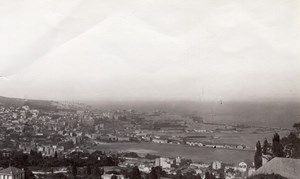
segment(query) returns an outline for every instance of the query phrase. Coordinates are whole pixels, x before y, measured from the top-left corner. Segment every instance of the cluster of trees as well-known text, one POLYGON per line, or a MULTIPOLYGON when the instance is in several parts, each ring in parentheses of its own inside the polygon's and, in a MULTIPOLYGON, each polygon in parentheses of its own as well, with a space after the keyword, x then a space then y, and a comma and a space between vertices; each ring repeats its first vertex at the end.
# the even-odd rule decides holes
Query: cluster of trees
POLYGON ((25 154, 19 151, 12 151, 7 155, 8 151, 0 151, 0 167, 6 168, 11 165, 19 168, 24 168, 25 170, 26 179, 34 178, 32 173, 29 169, 29 167, 34 167, 42 169, 48 169, 54 167, 70 167, 72 176, 76 177, 77 173, 77 167, 86 167, 87 173, 88 175, 100 177, 104 172, 99 169, 103 166, 117 166, 120 160, 117 155, 106 155, 100 151, 96 151, 90 154, 89 153, 75 152, 71 153, 71 154, 68 158, 62 157, 58 157, 57 154, 52 157, 48 157, 44 156, 40 153, 35 151, 31 151, 30 154, 25 154))
POLYGON ((294 127, 295 131, 290 133, 288 136, 282 138, 281 141, 281 142, 284 147, 284 151, 285 157, 294 158, 300 158, 300 140, 299 136, 300 132, 300 121, 299 123, 295 123, 293 127, 294 127))
MULTIPOLYGON (((181 179, 201 179, 201 177, 200 175, 195 173, 196 172, 189 172, 184 174, 183 175, 179 169, 176 173, 176 175, 171 175, 166 173, 162 168, 158 166, 156 167, 152 167, 151 172, 148 174, 143 173, 139 171, 138 167, 135 166, 130 170, 125 171, 125 173, 123 173, 125 177, 125 178, 136 179, 143 179, 141 178, 150 179, 158 179, 164 177, 168 178, 181 179), (126 173, 127 172, 129 173, 126 173)), ((210 179, 215 179, 213 178, 212 178, 210 179)))
POLYGON ((270 155, 272 158, 277 157, 296 158, 300 158, 300 138, 298 137, 300 132, 300 121, 299 123, 295 123, 293 126, 295 130, 289 134, 290 135, 283 137, 281 140, 278 133, 275 133, 272 140, 272 143, 269 143, 266 138, 265 140, 262 147, 260 141, 257 142, 256 146, 256 150, 254 158, 255 168, 257 169, 262 166, 262 155, 270 155))
POLYGON ((216 179, 215 175, 214 175, 211 173, 208 172, 208 170, 205 174, 205 179, 216 179))
POLYGON ((195 172, 189 172, 185 174, 179 174, 178 176, 178 174, 173 178, 178 179, 202 179, 200 174, 196 174, 195 172))
POLYGON ((150 173, 146 175, 146 179, 159 179, 161 177, 168 177, 167 173, 163 170, 162 171, 162 167, 152 167, 151 171, 150 173))
MULTIPOLYGON (((102 168, 104 166, 117 166, 121 159, 118 155, 107 155, 100 151, 96 151, 90 154, 81 152, 75 152, 71 153, 68 157, 61 157, 56 154, 52 157, 48 157, 44 156, 40 153, 35 151, 31 151, 30 154, 25 154, 19 151, 11 151, 7 157, 7 151, 0 151, 0 167, 6 168, 10 165, 19 168, 24 168, 25 170, 26 179, 34 179, 34 175, 32 173, 29 168, 43 169, 48 170, 55 167, 68 167, 69 171, 66 175, 62 174, 52 174, 51 177, 54 178, 64 179, 67 178, 75 178, 100 179, 104 172, 102 168)), ((146 174, 139 171, 138 167, 136 166, 132 168, 128 168, 122 171, 118 174, 123 174, 126 178, 135 179, 140 179, 144 178, 149 179, 158 179, 162 177, 168 177, 178 179, 201 179, 201 176, 193 172, 182 174, 179 169, 176 175, 170 175, 165 172, 161 167, 153 167, 150 173, 146 174)), ((126 155, 132 156, 136 156, 136 154, 130 153, 126 155)), ((115 179, 117 174, 111 177, 115 179)), ((211 174, 211 179, 214 179, 212 175, 211 174)), ((150 155, 147 157, 155 157, 150 155)))

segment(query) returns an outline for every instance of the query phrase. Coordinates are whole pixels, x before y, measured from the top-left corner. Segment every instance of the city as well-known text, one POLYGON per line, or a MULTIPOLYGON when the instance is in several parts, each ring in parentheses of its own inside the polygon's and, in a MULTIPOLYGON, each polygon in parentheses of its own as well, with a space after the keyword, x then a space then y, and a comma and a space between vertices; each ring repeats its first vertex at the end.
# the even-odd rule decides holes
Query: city
MULTIPOLYGON (((60 178, 82 178, 91 177, 107 179, 114 175, 121 179, 131 177, 130 171, 135 169, 141 177, 155 178, 155 174, 161 177, 172 178, 176 177, 197 178, 224 178, 229 179, 250 177, 255 172, 254 153, 257 147, 242 144, 218 143, 214 139, 222 133, 238 133, 242 134, 246 131, 261 132, 260 135, 264 135, 266 130, 274 131, 273 128, 230 125, 220 125, 205 122, 201 116, 184 117, 157 110, 149 113, 139 112, 132 109, 101 112, 87 105, 63 102, 27 100, 0 97, 5 102, 0 102, 1 138, 0 142, 2 158, 0 164, 1 168, 18 166, 17 173, 29 173, 37 178, 55 177, 60 178), (166 155, 150 149, 151 145, 170 147, 183 147, 183 150, 197 149, 220 150, 224 156, 229 150, 230 159, 219 160, 210 156, 210 160, 200 160, 195 156, 184 155, 184 151, 178 156, 169 149, 162 148, 163 151, 167 150, 166 155), (232 160, 238 152, 243 152, 243 157, 232 160), (16 161, 16 157, 22 157, 27 161, 16 161), (206 128, 190 129, 198 125, 206 128), (250 158, 243 159, 247 152, 250 158), (36 110, 29 106, 37 106, 36 110), (138 147, 144 145, 144 149, 138 147)), ((264 165, 273 155, 263 155, 262 158, 264 165)), ((282 128, 281 131, 294 131, 282 128)), ((202 155, 199 150, 196 155, 202 155)))

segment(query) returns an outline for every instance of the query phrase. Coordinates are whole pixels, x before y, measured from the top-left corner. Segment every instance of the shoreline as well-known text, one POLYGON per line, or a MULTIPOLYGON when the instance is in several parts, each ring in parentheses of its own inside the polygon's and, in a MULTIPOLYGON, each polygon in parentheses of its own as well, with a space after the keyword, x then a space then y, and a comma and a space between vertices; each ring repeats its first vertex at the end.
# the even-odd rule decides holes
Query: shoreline
POLYGON ((126 142, 118 142, 116 143, 107 143, 98 145, 93 147, 88 150, 90 151, 95 150, 115 152, 135 152, 139 154, 147 154, 147 153, 156 155, 164 157, 177 157, 179 156, 187 159, 191 159, 195 162, 206 162, 204 163, 215 161, 222 161, 228 163, 234 163, 249 160, 253 161, 254 155, 254 150, 239 150, 218 148, 202 147, 196 147, 187 145, 165 144, 150 143, 146 142, 142 143, 126 142))

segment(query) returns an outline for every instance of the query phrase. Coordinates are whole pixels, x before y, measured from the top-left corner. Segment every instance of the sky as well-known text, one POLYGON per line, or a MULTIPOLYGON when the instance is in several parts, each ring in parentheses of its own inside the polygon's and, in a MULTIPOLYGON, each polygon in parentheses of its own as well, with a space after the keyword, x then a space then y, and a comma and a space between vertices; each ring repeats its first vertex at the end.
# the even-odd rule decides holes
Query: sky
POLYGON ((128 1, 120 0, 111 1, 87 0, 14 0, 8 1, 0 0, 0 77, 0 96, 5 96, 34 99, 71 100, 218 100, 249 100, 276 99, 299 100, 300 96, 300 0, 253 0, 249 1, 239 0, 132 0, 128 1))

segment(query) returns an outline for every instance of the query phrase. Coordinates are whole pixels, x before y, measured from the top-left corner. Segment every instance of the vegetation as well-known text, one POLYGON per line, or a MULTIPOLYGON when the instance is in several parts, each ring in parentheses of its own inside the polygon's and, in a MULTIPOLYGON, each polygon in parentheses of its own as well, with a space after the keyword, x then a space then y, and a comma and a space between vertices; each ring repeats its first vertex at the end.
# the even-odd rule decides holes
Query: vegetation
POLYGON ((10 165, 19 168, 24 168, 25 170, 26 179, 34 178, 32 173, 28 168, 47 169, 54 167, 69 167, 71 174, 74 178, 78 175, 79 171, 78 172, 78 167, 86 167, 86 176, 90 176, 93 178, 99 177, 104 173, 99 168, 103 166, 117 166, 119 162, 118 156, 112 155, 109 156, 99 151, 89 154, 90 153, 75 152, 71 153, 71 155, 65 158, 56 156, 52 157, 48 157, 42 156, 42 154, 31 150, 30 154, 25 154, 21 152, 17 151, 11 151, 8 156, 6 151, 0 151, 0 167, 6 168, 10 165))
POLYGON ((205 179, 216 179, 216 177, 211 173, 207 171, 205 174, 205 179))
POLYGON ((300 133, 300 122, 296 123, 293 125, 294 130, 295 128, 295 132, 298 136, 300 133))
POLYGON ((289 133, 289 135, 284 137, 281 139, 278 133, 275 133, 272 140, 272 144, 270 144, 266 138, 263 144, 263 147, 261 148, 259 140, 256 145, 255 160, 254 159, 256 168, 261 166, 260 163, 261 162, 259 158, 261 158, 262 154, 266 155, 267 154, 271 155, 273 157, 277 157, 296 158, 300 158, 300 140, 299 136, 300 132, 300 122, 293 125, 294 131, 289 133))
MULTIPOLYGON (((268 154, 272 156, 273 157, 277 157, 296 158, 300 158, 300 140, 299 136, 300 128, 300 122, 293 125, 294 129, 295 130, 288 135, 280 139, 279 133, 275 133, 272 140, 272 144, 268 143, 267 139, 266 138, 263 144, 263 146, 261 149, 260 141, 257 142, 255 156, 254 155, 255 168, 257 169, 262 166, 262 154, 268 154)), ((259 174, 261 175, 256 175, 249 178, 250 179, 286 179, 286 178, 276 174, 269 175, 265 175, 259 174)))
POLYGON ((254 159, 255 168, 257 169, 261 167, 262 165, 262 150, 261 145, 259 140, 256 145, 256 150, 255 154, 254 159))
POLYGON ((267 139, 265 139, 263 144, 262 151, 262 152, 264 155, 269 154, 271 146, 267 139))
POLYGON ((127 152, 129 153, 124 153, 123 155, 124 157, 133 158, 139 158, 138 154, 134 152, 127 152))
POLYGON ((275 157, 284 157, 283 148, 283 147, 280 141, 280 137, 278 133, 275 133, 273 137, 272 150, 274 158, 275 157))
POLYGON ((150 174, 147 176, 147 178, 152 179, 159 179, 161 177, 166 177, 167 175, 165 171, 163 171, 161 167, 152 167, 150 174))
POLYGON ((149 154, 146 154, 145 158, 148 159, 152 160, 160 157, 160 156, 155 155, 151 154, 147 153, 149 154))
POLYGON ((136 166, 134 167, 133 168, 131 174, 130 179, 141 179, 141 177, 142 179, 141 174, 138 167, 136 166))
POLYGON ((286 157, 293 158, 300 158, 300 138, 296 136, 296 134, 292 132, 286 137, 282 138, 281 142, 284 147, 284 152, 286 157))

